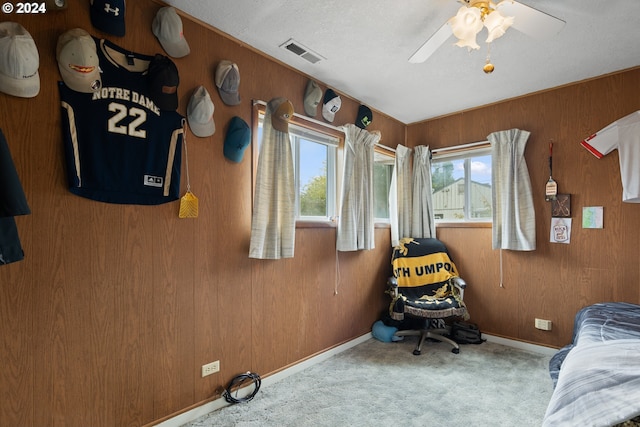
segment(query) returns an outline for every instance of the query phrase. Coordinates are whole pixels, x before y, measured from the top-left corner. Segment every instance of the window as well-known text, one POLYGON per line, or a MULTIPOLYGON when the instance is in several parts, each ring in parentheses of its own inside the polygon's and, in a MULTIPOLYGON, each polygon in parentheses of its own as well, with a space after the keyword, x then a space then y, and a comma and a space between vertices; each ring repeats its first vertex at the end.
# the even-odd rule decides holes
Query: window
POLYGON ((492 220, 491 160, 491 152, 489 147, 453 152, 434 153, 432 161, 432 179, 434 216, 437 221, 450 222, 458 221, 475 222, 488 222, 492 220))
MULTIPOLYGON (((289 122, 289 135, 293 150, 296 190, 296 202, 297 220, 310 221, 330 221, 337 215, 338 197, 338 182, 337 178, 338 148, 342 141, 341 133, 334 130, 296 116, 289 122)), ((257 155, 262 139, 262 135, 265 106, 258 104, 257 155)))
POLYGON ((381 147, 375 149, 374 156, 374 168, 373 175, 374 197, 374 217, 376 222, 389 222, 389 195, 395 160, 395 154, 390 150, 384 149, 381 147))

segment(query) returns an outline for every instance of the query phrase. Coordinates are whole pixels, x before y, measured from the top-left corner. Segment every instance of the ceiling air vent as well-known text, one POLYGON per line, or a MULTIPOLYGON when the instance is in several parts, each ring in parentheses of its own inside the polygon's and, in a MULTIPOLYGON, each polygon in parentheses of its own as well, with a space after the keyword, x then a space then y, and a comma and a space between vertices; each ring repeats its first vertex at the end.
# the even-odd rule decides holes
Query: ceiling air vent
POLYGON ((282 44, 280 47, 288 50, 310 62, 314 64, 324 59, 322 56, 312 51, 293 39, 289 39, 289 40, 282 44))

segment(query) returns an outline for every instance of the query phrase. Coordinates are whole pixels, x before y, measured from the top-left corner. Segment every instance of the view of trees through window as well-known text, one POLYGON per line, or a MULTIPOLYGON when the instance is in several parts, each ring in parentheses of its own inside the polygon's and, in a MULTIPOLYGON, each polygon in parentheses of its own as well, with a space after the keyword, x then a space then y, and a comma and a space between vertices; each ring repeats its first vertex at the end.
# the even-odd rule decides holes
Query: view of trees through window
MULTIPOLYGON (((289 137, 293 151, 296 182, 296 201, 298 213, 296 218, 304 220, 329 220, 337 215, 338 174, 343 172, 337 170, 337 158, 339 141, 337 137, 321 130, 304 126, 294 123, 289 123, 289 137)), ((393 150, 376 149, 374 156, 374 203, 374 217, 379 221, 389 221, 389 208, 388 203, 391 180, 395 160, 393 150)), ((259 152, 262 137, 264 112, 260 111, 258 115, 257 150, 259 152)))
MULTIPOLYGON (((335 168, 338 145, 339 141, 337 137, 327 134, 292 123, 289 123, 289 138, 293 151, 295 174, 297 215, 297 219, 327 220, 336 215, 335 209, 336 203, 335 198, 337 181, 335 168)), ((262 111, 259 116, 257 139, 259 153, 262 136, 264 115, 262 111)))

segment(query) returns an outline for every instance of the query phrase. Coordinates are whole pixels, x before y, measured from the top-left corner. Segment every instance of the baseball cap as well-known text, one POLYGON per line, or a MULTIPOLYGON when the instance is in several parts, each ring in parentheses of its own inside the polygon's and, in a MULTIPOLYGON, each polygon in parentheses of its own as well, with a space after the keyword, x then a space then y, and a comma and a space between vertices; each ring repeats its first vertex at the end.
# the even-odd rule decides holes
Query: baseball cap
POLYGON ((225 138, 223 149, 224 156, 231 161, 238 163, 242 160, 244 152, 251 141, 251 131, 247 123, 241 118, 235 115, 230 121, 228 129, 225 138))
POLYGON ((191 97, 187 107, 187 117, 190 128, 195 136, 200 137, 207 137, 213 135, 215 132, 215 125, 213 117, 215 107, 208 92, 204 86, 199 86, 194 92, 191 97))
POLYGON ((121 37, 125 35, 125 0, 90 0, 90 17, 92 25, 96 28, 104 32, 121 37))
POLYGON ((148 69, 148 76, 150 88, 150 97, 161 110, 175 111, 178 106, 178 99, 177 88, 179 84, 179 76, 177 68, 170 58, 160 54, 156 54, 150 62, 148 69))
POLYGON ((284 98, 275 98, 268 102, 268 107, 271 112, 271 123, 274 129, 283 132, 288 133, 288 125, 290 120, 294 113, 294 108, 291 102, 284 98))
POLYGON ((362 129, 365 129, 372 122, 373 118, 372 112, 369 107, 364 105, 360 105, 358 111, 357 117, 355 123, 355 125, 362 129))
POLYGON ((39 92, 40 88, 39 65, 39 54, 34 41, 29 32, 19 24, 14 22, 0 22, 0 91, 17 97, 30 98, 35 97, 39 92))
POLYGON ((339 111, 341 107, 341 98, 331 89, 327 89, 327 91, 325 92, 323 104, 322 113, 324 119, 329 122, 333 122, 335 117, 335 113, 339 111))
POLYGON ((190 53, 190 48, 183 34, 183 26, 181 18, 177 13, 175 7, 163 7, 158 10, 152 22, 152 29, 153 33, 158 39, 163 48, 169 56, 176 58, 184 57, 190 53))
POLYGON ((239 70, 237 65, 228 60, 222 60, 217 66, 215 74, 215 83, 218 89, 219 95, 224 103, 231 106, 238 105, 240 102, 239 88, 240 80, 239 70))
POLYGON ((99 59, 97 55, 95 40, 84 30, 80 28, 75 28, 68 31, 59 36, 56 49, 56 56, 60 73, 63 80, 68 87, 73 90, 78 92, 91 93, 101 89, 101 80, 99 64, 99 59))
POLYGON ((67 9, 68 5, 68 0, 46 0, 45 3, 47 12, 67 9))
POLYGON ((321 101, 323 95, 322 90, 315 81, 309 80, 306 87, 304 99, 304 111, 308 116, 313 117, 317 114, 317 107, 321 101))

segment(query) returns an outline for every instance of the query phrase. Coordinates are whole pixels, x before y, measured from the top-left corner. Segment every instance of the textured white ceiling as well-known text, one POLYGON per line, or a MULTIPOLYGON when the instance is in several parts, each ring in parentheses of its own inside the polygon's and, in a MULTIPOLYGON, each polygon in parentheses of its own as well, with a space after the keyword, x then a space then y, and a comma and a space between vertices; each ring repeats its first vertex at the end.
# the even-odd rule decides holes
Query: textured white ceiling
POLYGON ((521 0, 522 3, 564 20, 566 24, 559 34, 546 40, 538 40, 512 29, 491 45, 491 61, 496 67, 492 75, 484 74, 482 70, 487 53, 486 47, 479 36, 480 51, 470 51, 452 45, 456 41, 452 36, 423 64, 409 64, 408 59, 461 5, 454 0, 165 0, 171 5, 270 56, 371 107, 406 124, 412 123, 640 65, 640 0, 521 0), (312 64, 279 46, 292 38, 327 60, 312 64))

